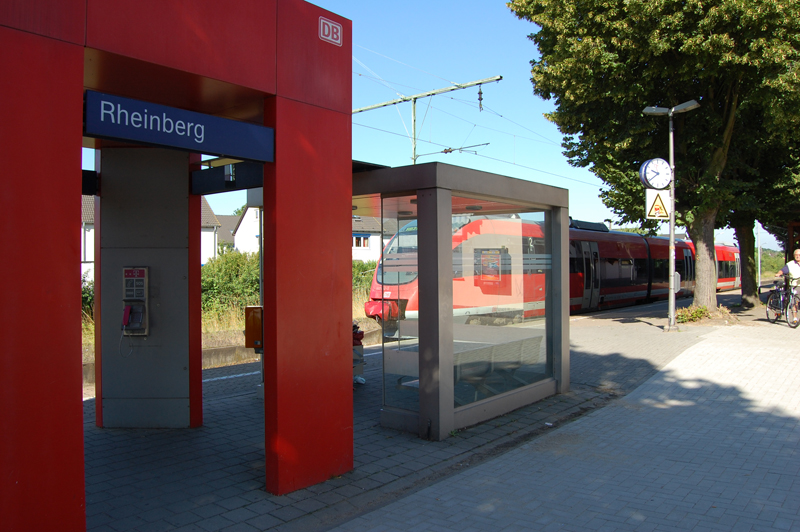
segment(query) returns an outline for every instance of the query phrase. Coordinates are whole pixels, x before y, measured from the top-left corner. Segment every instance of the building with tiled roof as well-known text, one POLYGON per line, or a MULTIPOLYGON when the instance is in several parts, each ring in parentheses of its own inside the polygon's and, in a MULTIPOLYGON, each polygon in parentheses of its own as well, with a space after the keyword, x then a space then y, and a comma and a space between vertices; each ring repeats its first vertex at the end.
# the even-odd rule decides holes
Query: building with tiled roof
POLYGON ((205 264, 209 260, 216 257, 219 249, 218 240, 220 223, 205 197, 201 197, 201 264, 205 264))
POLYGON ((80 197, 82 201, 81 216, 81 275, 89 280, 93 281, 94 277, 93 269, 94 265, 94 196, 88 196, 84 195, 80 197))

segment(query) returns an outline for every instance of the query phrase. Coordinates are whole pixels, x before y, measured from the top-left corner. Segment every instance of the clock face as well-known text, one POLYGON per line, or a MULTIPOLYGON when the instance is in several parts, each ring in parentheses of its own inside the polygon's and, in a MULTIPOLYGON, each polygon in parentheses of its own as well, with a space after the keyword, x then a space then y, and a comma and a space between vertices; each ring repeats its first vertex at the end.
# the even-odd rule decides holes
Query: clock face
POLYGON ((658 158, 646 161, 640 169, 640 177, 645 185, 650 188, 657 189, 663 189, 669 186, 672 176, 671 168, 668 162, 663 159, 658 158))

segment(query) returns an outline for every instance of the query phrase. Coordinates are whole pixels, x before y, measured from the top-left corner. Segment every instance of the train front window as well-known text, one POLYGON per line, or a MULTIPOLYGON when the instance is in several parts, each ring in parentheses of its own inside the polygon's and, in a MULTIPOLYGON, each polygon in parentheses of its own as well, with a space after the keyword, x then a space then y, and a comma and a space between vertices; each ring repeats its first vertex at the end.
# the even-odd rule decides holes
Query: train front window
POLYGON ((418 258, 418 225, 416 215, 417 198, 413 196, 382 198, 382 221, 384 235, 393 234, 384 248, 379 261, 375 279, 380 285, 380 291, 372 296, 379 298, 383 311, 380 319, 383 343, 383 405, 397 411, 418 412, 420 379, 419 366, 419 351, 418 258))
POLYGON ((416 223, 409 223, 398 232, 386 247, 382 259, 379 263, 376 276, 377 282, 381 284, 394 285, 408 284, 416 279, 418 275, 416 262, 418 249, 417 242, 417 228, 416 223))

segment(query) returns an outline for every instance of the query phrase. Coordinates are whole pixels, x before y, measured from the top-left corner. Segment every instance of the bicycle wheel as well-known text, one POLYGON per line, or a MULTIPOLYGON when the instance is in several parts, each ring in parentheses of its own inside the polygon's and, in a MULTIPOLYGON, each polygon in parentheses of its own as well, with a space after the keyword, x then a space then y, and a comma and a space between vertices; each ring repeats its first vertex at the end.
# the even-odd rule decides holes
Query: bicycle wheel
POLYGON ((792 328, 797 328, 800 323, 800 308, 797 307, 800 306, 800 302, 796 296, 791 296, 789 300, 786 313, 786 317, 788 325, 792 328))
POLYGON ((766 314, 767 318, 771 323, 775 323, 782 314, 781 309, 780 295, 776 292, 772 292, 769 297, 767 301, 766 308, 766 314))

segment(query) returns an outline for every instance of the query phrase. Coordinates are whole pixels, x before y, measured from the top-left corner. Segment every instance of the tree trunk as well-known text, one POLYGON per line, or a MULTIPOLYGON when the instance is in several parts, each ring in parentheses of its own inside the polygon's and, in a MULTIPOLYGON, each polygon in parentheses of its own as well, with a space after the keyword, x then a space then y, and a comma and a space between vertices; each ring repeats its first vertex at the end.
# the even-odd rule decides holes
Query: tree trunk
POLYGON ((757 282, 755 253, 754 220, 745 223, 737 224, 734 229, 739 245, 740 252, 742 304, 743 308, 750 308, 760 305, 757 282))
POLYGON ((693 304, 697 306, 704 306, 709 310, 715 310, 717 306, 716 292, 717 276, 717 270, 714 243, 714 228, 717 212, 717 208, 700 214, 696 216, 694 222, 688 225, 688 229, 696 250, 696 283, 693 304))

